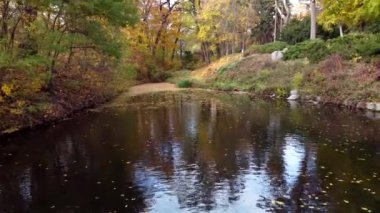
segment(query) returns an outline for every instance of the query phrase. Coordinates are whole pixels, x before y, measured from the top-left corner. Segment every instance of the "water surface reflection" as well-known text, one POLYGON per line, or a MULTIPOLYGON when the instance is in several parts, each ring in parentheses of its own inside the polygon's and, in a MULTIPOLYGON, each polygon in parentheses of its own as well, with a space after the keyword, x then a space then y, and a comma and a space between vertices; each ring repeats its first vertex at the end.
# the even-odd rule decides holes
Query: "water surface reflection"
POLYGON ((0 161, 0 212, 35 212, 56 211, 81 212, 85 211, 100 212, 239 212, 290 211, 300 212, 317 211, 380 211, 380 163, 380 142, 378 138, 379 122, 359 115, 354 115, 329 108, 291 107, 284 103, 270 103, 252 100, 245 96, 221 94, 170 94, 150 95, 133 98, 135 104, 91 114, 50 127, 14 137, 2 142, 0 161))

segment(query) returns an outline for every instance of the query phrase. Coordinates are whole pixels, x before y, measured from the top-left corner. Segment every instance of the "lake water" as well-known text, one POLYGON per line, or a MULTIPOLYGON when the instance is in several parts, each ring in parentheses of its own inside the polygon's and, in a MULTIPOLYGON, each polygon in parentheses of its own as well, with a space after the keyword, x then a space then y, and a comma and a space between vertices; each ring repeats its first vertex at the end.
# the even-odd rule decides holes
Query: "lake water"
POLYGON ((247 96, 241 95, 179 92, 148 95, 131 98, 125 104, 90 113, 49 127, 42 128, 6 139, 2 138, 0 149, 0 212, 219 212, 376 212, 380 212, 380 120, 368 118, 365 114, 344 112, 336 108, 317 106, 302 106, 281 102, 268 102, 251 99, 247 96))

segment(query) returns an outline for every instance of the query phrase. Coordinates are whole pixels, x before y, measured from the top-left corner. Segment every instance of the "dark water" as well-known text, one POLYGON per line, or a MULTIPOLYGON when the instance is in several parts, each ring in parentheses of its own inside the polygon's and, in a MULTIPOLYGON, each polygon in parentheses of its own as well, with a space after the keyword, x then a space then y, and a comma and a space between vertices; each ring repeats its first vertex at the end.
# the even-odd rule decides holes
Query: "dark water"
POLYGON ((286 103, 269 103, 253 100, 243 96, 199 94, 195 96, 187 94, 164 94, 134 98, 133 102, 138 104, 93 113, 47 128, 1 141, 0 154, 0 212, 214 212, 380 212, 380 121, 367 118, 363 115, 341 112, 334 108, 290 106, 286 103))

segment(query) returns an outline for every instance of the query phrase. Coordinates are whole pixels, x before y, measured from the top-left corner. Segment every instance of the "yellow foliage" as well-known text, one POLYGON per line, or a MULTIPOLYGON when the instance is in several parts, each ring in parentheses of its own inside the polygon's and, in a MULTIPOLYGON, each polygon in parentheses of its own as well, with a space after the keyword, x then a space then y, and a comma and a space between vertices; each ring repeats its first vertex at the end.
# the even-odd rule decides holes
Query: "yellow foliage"
POLYGON ((16 115, 22 115, 23 114, 23 110, 21 109, 15 108, 17 109, 10 109, 10 113, 16 115))
POLYGON ((11 114, 20 115, 22 115, 24 111, 23 112, 24 107, 25 109, 26 103, 25 101, 18 100, 16 103, 16 104, 15 108, 10 109, 11 114))
POLYGON ((5 95, 9 97, 9 95, 10 97, 14 88, 15 87, 11 84, 3 84, 3 87, 2 85, 1 89, 4 93, 5 95))
POLYGON ((43 82, 39 80, 34 80, 36 81, 31 81, 30 84, 30 88, 31 90, 29 91, 33 92, 37 92, 41 91, 41 89, 43 86, 44 82, 43 82))
POLYGON ((4 98, 0 95, 0 103, 4 102, 4 98))

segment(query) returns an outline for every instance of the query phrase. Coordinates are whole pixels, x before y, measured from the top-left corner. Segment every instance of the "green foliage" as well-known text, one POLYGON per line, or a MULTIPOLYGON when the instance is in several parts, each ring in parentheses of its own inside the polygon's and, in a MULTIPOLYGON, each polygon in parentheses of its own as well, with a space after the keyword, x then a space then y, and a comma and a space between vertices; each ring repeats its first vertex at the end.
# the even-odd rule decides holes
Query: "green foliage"
POLYGON ((294 44, 297 43, 302 42, 309 39, 310 37, 310 17, 301 20, 297 19, 292 19, 285 27, 282 31, 281 34, 281 40, 286 42, 290 44, 294 44))
POLYGON ((126 39, 122 28, 128 25, 132 25, 138 21, 137 10, 134 0, 85 0, 81 1, 65 0, 32 0, 28 1, 9 0, 0 2, 0 7, 2 11, 0 34, 0 114, 2 121, 0 125, 0 131, 13 125, 19 126, 32 125, 43 120, 49 120, 73 111, 105 100, 115 89, 119 85, 128 85, 127 80, 136 76, 134 67, 131 62, 126 59, 126 39), (54 112, 49 111, 58 108, 64 111, 54 112))
POLYGON ((327 56, 331 54, 338 54, 347 59, 368 58, 368 57, 380 54, 380 34, 362 34, 349 34, 343 37, 334 38, 329 40, 325 42, 319 39, 315 40, 311 40, 306 41, 290 46, 284 56, 285 60, 291 60, 303 58, 307 58, 313 63, 318 62, 322 60, 327 56))
POLYGON ((180 88, 188 88, 192 87, 193 84, 191 80, 183 80, 179 82, 178 81, 177 86, 180 88))
POLYGON ((90 21, 84 26, 84 30, 88 37, 103 53, 113 57, 120 58, 122 53, 121 52, 121 45, 118 41, 118 40, 111 36, 102 25, 102 24, 95 21, 90 21))
POLYGON ((380 53, 380 34, 350 34, 343 37, 333 39, 326 41, 331 53, 335 53, 340 55, 346 59, 352 59, 358 57, 369 57, 380 53))
MULTIPOLYGON (((310 16, 308 16, 300 20, 295 18, 290 21, 284 28, 281 33, 281 40, 286 42, 290 44, 294 44, 309 40, 310 36, 310 16)), ((328 31, 324 30, 322 26, 318 25, 318 34, 317 36, 322 39, 329 39, 334 38, 339 36, 339 33, 337 28, 335 28, 335 30, 328 31)))
POLYGON ((49 61, 47 57, 42 56, 38 55, 31 55, 20 59, 15 62, 14 67, 21 70, 34 71, 35 71, 38 69, 44 69, 44 67, 48 66, 50 61, 49 61))
POLYGON ((324 9, 319 17, 319 21, 326 29, 330 29, 341 24, 341 25, 345 25, 352 29, 357 28, 369 23, 378 22, 380 17, 380 1, 376 0, 364 0, 360 1, 356 0, 322 0, 321 2, 324 8, 324 9))
POLYGON ((250 47, 248 51, 252 53, 271 53, 275 51, 281 51, 287 47, 289 45, 285 42, 279 41, 275 42, 274 42, 261 45, 254 45, 250 47))
POLYGON ((364 31, 368 33, 380 33, 380 23, 379 21, 375 21, 377 22, 368 23, 365 27, 364 31))
POLYGON ((290 46, 289 47, 287 51, 284 55, 284 59, 287 60, 293 60, 303 58, 307 58, 313 63, 323 60, 324 58, 330 54, 330 51, 324 41, 320 39, 316 39, 314 40, 310 40, 306 41, 290 46))
POLYGON ((7 52, 0 50, 0 71, 3 68, 9 67, 12 63, 12 55, 8 52, 7 52))
POLYGON ((302 86, 303 80, 304 82, 303 74, 299 72, 297 72, 294 76, 292 84, 293 88, 298 89, 302 86))
POLYGON ((257 0, 259 1, 255 1, 255 8, 258 12, 260 16, 260 18, 259 22, 256 27, 253 28, 252 35, 257 43, 267 43, 273 41, 273 30, 274 28, 273 15, 275 12, 274 1, 270 0, 257 0))
POLYGON ((275 95, 276 93, 276 97, 280 98, 284 98, 287 97, 288 93, 288 90, 287 89, 282 87, 278 87, 277 89, 276 87, 275 95))
POLYGON ((275 42, 259 45, 255 45, 250 48, 252 48, 254 52, 261 53, 271 53, 275 51, 280 51, 286 48, 289 45, 285 42, 281 41, 277 41, 275 42))
POLYGON ((193 53, 190 51, 185 51, 184 54, 185 55, 181 58, 182 62, 183 68, 188 69, 193 69, 194 67, 194 65, 196 61, 195 61, 193 53))
POLYGON ((217 72, 219 73, 217 74, 222 74, 230 71, 235 67, 237 63, 235 62, 233 63, 231 63, 221 67, 222 68, 219 68, 217 72))

